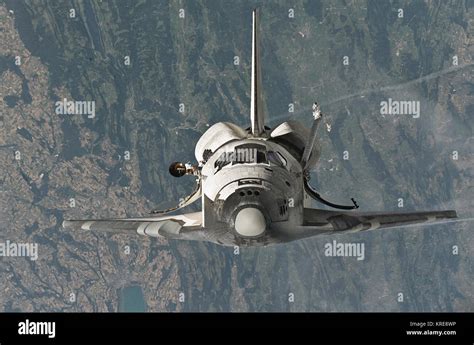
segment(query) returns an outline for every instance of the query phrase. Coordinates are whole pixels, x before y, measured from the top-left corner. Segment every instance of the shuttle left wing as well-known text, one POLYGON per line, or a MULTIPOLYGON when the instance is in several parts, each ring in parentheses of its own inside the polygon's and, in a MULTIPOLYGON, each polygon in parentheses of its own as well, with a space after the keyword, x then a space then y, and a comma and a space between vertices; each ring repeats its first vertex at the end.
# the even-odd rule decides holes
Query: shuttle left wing
POLYGON ((156 216, 132 218, 114 219, 72 220, 65 220, 62 227, 66 229, 92 231, 114 233, 131 233, 135 232, 140 235, 155 237, 164 237, 170 239, 204 240, 203 236, 202 219, 202 212, 168 216, 156 216))

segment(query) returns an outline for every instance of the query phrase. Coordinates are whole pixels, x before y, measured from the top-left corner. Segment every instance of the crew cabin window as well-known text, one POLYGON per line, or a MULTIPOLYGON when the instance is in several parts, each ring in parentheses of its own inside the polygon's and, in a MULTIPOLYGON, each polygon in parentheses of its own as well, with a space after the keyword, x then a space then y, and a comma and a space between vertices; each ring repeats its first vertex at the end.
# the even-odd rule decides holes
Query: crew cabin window
POLYGON ((256 144, 244 144, 235 147, 233 151, 223 152, 219 157, 214 164, 215 172, 216 173, 226 166, 232 163, 232 165, 239 164, 250 164, 254 163, 263 164, 269 164, 267 157, 266 147, 262 145, 256 144))
POLYGON ((287 162, 283 155, 279 152, 275 151, 268 151, 267 154, 268 160, 270 163, 270 165, 282 166, 282 167, 286 166, 287 162))
POLYGON ((227 159, 227 155, 225 152, 221 154, 221 156, 214 162, 215 173, 222 169, 225 166, 229 164, 230 164, 231 161, 227 159))

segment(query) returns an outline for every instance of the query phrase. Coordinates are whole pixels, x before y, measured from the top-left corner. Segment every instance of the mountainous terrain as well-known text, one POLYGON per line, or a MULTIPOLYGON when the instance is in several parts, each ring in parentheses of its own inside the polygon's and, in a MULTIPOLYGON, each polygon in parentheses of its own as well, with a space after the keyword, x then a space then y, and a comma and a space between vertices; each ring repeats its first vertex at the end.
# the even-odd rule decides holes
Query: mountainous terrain
MULTIPOLYGON (((193 178, 176 179, 167 173, 170 161, 194 161, 194 145, 210 124, 225 120, 248 128, 250 96, 251 9, 261 8, 261 38, 264 93, 269 127, 293 118, 310 127, 312 102, 320 102, 325 118, 319 132, 322 154, 311 181, 321 194, 334 202, 344 203, 354 196, 363 211, 403 211, 456 209, 460 218, 472 218, 474 194, 473 146, 474 102, 474 1, 468 1, 253 1, 0 1, 0 242, 38 243, 38 261, 20 257, 0 257, 0 311, 118 311, 125 287, 140 287, 147 311, 474 311, 474 231, 472 221, 313 238, 268 248, 225 248, 208 243, 168 241, 159 239, 65 231, 60 225, 65 218, 120 217, 146 215, 150 210, 174 205, 193 189, 193 178), (365 244, 365 259, 325 256, 324 245, 333 241, 365 244), (94 114, 57 114, 56 102, 64 100, 95 102, 94 114), (407 101, 419 105, 419 113, 383 114, 381 103, 407 101)), ((198 211, 199 203, 188 208, 198 211)))

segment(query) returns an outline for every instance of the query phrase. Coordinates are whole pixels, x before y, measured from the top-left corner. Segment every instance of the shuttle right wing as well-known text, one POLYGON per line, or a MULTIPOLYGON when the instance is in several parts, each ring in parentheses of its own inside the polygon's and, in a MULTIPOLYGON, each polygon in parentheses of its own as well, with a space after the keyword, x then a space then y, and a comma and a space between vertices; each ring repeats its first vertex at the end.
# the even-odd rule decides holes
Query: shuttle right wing
POLYGON ((449 222, 449 219, 457 218, 456 212, 452 210, 444 211, 410 212, 400 213, 396 212, 388 213, 379 212, 365 213, 355 213, 322 210, 314 209, 304 209, 304 227, 325 226, 330 225, 332 229, 331 233, 342 232, 354 232, 394 227, 405 227, 414 224, 431 224, 449 222))

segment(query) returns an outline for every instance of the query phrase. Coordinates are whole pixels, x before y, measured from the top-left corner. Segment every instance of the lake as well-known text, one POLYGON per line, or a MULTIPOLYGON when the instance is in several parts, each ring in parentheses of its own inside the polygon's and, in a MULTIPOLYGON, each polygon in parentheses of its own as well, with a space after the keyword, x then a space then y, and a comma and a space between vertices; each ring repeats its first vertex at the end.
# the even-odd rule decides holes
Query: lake
POLYGON ((131 286, 125 287, 120 291, 119 312, 145 312, 147 308, 146 305, 142 289, 140 286, 134 285, 136 286, 131 286))

